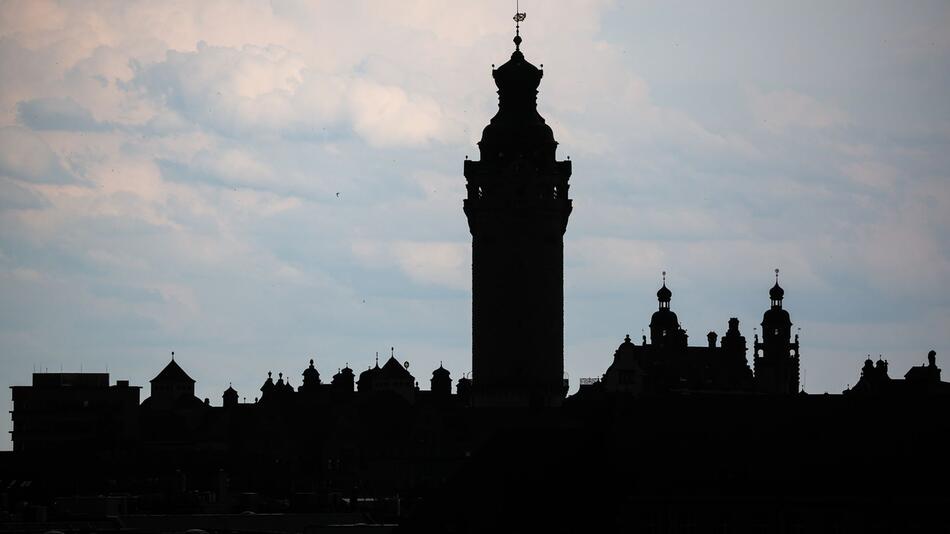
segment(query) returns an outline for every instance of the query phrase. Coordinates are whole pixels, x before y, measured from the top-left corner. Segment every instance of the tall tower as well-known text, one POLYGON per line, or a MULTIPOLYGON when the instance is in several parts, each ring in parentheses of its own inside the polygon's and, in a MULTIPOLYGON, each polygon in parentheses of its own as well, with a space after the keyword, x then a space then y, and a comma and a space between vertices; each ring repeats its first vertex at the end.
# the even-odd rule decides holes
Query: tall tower
POLYGON ((756 390, 763 393, 778 395, 798 393, 800 368, 798 336, 791 340, 791 322, 789 313, 782 306, 784 291, 778 284, 779 269, 775 269, 775 284, 770 291, 771 308, 765 312, 761 325, 763 338, 760 343, 757 335, 754 346, 754 378, 756 390))
MULTIPOLYGON (((473 404, 484 406, 559 406, 567 391, 563 378, 563 237, 573 205, 568 196, 571 161, 556 161, 557 144, 552 131, 537 111, 537 89, 544 72, 527 61, 520 50, 521 38, 516 26, 515 49, 509 61, 492 71, 499 95, 499 110, 484 130, 479 145, 480 160, 463 162, 468 194, 463 204, 472 236, 473 306, 473 404)), ((516 23, 524 19, 523 12, 515 16, 516 23)))

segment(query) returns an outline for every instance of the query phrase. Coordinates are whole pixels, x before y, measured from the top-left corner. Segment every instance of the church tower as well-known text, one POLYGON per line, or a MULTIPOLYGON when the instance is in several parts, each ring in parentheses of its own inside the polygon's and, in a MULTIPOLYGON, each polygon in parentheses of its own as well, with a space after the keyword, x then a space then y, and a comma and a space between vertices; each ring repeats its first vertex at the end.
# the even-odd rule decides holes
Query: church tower
POLYGON ((763 338, 760 343, 757 335, 754 346, 754 377, 756 390, 762 393, 777 395, 792 394, 798 393, 800 368, 798 335, 791 341, 791 322, 789 313, 782 306, 784 291, 778 283, 778 269, 775 269, 775 284, 770 291, 771 308, 765 312, 761 325, 763 338))
MULTIPOLYGON (((509 61, 492 71, 499 97, 498 111, 484 130, 479 145, 480 160, 463 162, 468 194, 463 204, 472 237, 473 305, 473 404, 485 406, 558 406, 566 394, 563 372, 563 237, 573 205, 568 196, 571 162, 556 160, 556 143, 551 129, 537 111, 537 92, 543 72, 526 60, 520 49, 522 39, 516 25, 515 49, 509 61)), ((523 12, 514 16, 517 23, 524 19, 523 12)))

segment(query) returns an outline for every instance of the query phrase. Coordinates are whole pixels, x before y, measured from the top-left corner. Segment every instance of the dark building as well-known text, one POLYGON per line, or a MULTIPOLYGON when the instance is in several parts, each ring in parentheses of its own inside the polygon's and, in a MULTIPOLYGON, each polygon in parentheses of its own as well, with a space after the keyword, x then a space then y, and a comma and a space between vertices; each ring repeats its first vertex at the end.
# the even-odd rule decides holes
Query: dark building
POLYGON ((15 451, 29 452, 80 449, 110 450, 127 446, 136 437, 140 394, 140 386, 130 386, 128 380, 121 380, 110 387, 108 373, 34 373, 32 386, 11 386, 13 402, 13 424, 12 439, 15 451))
POLYGON ((151 387, 151 395, 146 401, 150 409, 163 410, 178 406, 192 404, 198 400, 194 394, 195 381, 175 362, 173 352, 172 359, 160 373, 150 381, 151 387))
POLYGON ((671 309, 672 291, 667 287, 664 273, 663 286, 657 291, 658 309, 651 318, 649 343, 644 335, 641 346, 634 344, 628 334, 615 352, 611 363, 598 386, 611 393, 622 393, 636 395, 656 395, 689 392, 724 393, 751 392, 753 388, 753 376, 746 357, 746 341, 739 331, 739 321, 735 317, 729 320, 729 327, 720 347, 715 346, 718 336, 714 331, 707 334, 707 347, 689 347, 686 331, 681 327, 677 316, 671 309))
POLYGON ((703 346, 689 346, 687 332, 671 307, 672 293, 664 277, 647 335, 637 343, 626 335, 601 379, 583 383, 580 392, 566 399, 563 375, 563 237, 571 208, 567 187, 572 165, 555 159, 556 141, 535 107, 542 72, 524 59, 517 34, 512 59, 493 72, 499 91, 499 111, 482 133, 480 161, 466 161, 467 197, 463 204, 473 238, 473 379, 462 375, 453 396, 451 374, 439 362, 425 391, 395 355, 355 376, 348 364, 325 385, 312 358, 296 391, 285 372, 267 373, 259 399, 243 403, 233 386, 223 391, 221 407, 195 397, 195 382, 173 358, 151 382, 151 396, 139 405, 139 388, 122 381, 111 387, 106 374, 34 374, 32 387, 13 386, 14 453, 0 455, 0 531, 225 532, 385 532, 396 524, 405 532, 770 532, 947 532, 950 464, 940 461, 950 438, 950 421, 945 416, 950 393, 931 350, 927 364, 911 368, 903 380, 889 378, 886 360, 866 361, 859 382, 842 395, 809 395, 799 389, 799 346, 777 277, 762 322, 762 342, 755 336, 753 370, 737 317, 730 319, 724 336, 709 331, 703 346))
POLYGON ((563 366, 563 237, 573 205, 568 196, 572 162, 556 160, 557 145, 552 131, 537 111, 536 93, 544 72, 527 61, 520 49, 521 37, 515 36, 516 48, 509 61, 492 71, 499 95, 499 109, 482 134, 479 146, 480 160, 463 162, 468 194, 463 204, 472 236, 472 316, 473 389, 475 405, 558 406, 566 394, 563 366))
POLYGON ((765 312, 761 324, 763 337, 761 344, 756 336, 754 347, 754 365, 756 388, 759 392, 770 394, 793 394, 799 392, 800 366, 798 334, 792 342, 791 331, 792 324, 789 313, 782 306, 784 291, 778 284, 778 269, 776 269, 775 283, 770 292, 771 308, 765 312))
POLYGON ((941 381, 941 370, 936 364, 936 352, 932 350, 928 353, 927 365, 913 366, 902 379, 891 378, 888 373, 888 362, 881 357, 875 362, 868 356, 863 365, 858 382, 853 386, 845 390, 843 394, 855 397, 883 397, 887 398, 904 397, 950 396, 950 383, 941 381))

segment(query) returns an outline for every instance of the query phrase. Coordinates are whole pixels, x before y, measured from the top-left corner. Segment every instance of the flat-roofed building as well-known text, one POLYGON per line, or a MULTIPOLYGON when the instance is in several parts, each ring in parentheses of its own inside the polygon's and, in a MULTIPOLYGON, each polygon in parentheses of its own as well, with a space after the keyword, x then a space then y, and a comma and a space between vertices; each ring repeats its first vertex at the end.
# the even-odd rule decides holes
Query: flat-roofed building
POLYGON ((110 386, 109 373, 34 373, 31 386, 11 386, 14 408, 11 413, 13 421, 12 439, 15 451, 61 451, 67 448, 107 450, 135 438, 137 434, 136 421, 140 395, 140 386, 130 386, 128 380, 121 380, 110 386))

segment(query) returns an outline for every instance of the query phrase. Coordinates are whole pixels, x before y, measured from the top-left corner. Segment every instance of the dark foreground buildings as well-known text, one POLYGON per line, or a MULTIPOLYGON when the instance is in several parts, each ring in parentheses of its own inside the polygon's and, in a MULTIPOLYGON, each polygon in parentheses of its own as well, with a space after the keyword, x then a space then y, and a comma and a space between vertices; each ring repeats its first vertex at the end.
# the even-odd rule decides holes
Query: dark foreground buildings
POLYGON ((799 345, 777 276, 760 327, 750 346, 736 318, 729 319, 723 336, 711 331, 702 344, 692 347, 671 305, 673 295, 664 278, 646 339, 624 338, 601 378, 584 380, 578 393, 567 398, 563 370, 563 237, 571 210, 568 188, 571 163, 556 160, 554 134, 537 112, 536 93, 543 73, 523 57, 518 36, 512 59, 492 72, 499 89, 499 111, 482 133, 480 160, 464 163, 468 189, 464 205, 473 239, 473 378, 454 379, 443 366, 417 377, 394 355, 357 374, 347 366, 326 379, 313 360, 293 377, 268 372, 258 393, 224 389, 220 402, 195 397, 195 382, 174 359, 151 380, 148 398, 140 403, 139 387, 98 374, 37 373, 31 386, 13 386, 14 452, 0 454, 0 531, 261 532, 635 532, 664 533, 947 532, 950 470, 946 454, 950 385, 942 381, 934 352, 900 379, 889 377, 886 360, 866 361, 856 385, 840 395, 808 395, 799 384, 799 345))

